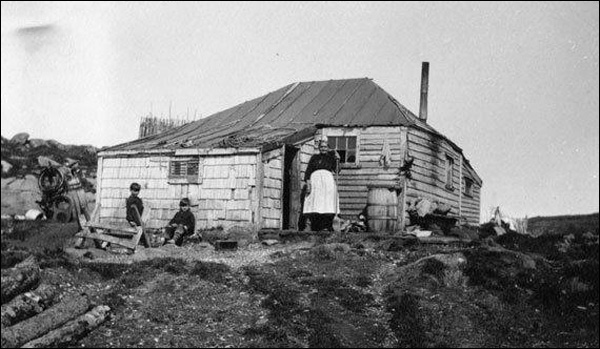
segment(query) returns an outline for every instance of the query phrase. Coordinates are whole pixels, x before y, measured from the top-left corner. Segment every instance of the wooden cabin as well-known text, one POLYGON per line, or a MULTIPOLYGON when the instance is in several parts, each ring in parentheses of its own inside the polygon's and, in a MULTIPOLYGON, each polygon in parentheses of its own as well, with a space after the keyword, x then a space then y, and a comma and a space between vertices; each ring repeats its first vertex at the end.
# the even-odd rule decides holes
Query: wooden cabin
MULTIPOLYGON (((134 181, 142 185, 140 197, 153 208, 147 226, 158 228, 166 225, 178 209, 179 200, 185 196, 191 199, 198 228, 249 226, 258 229, 298 229, 302 221, 301 208, 304 171, 311 156, 316 152, 315 137, 326 135, 331 146, 340 152, 342 169, 338 177, 341 217, 352 220, 367 207, 369 188, 375 186, 390 188, 397 196, 398 212, 403 212, 408 202, 422 197, 450 204, 452 214, 462 216, 470 223, 479 224, 481 180, 459 147, 411 112, 369 78, 295 83, 192 123, 141 139, 108 148, 98 153, 97 202, 101 204, 100 220, 108 222, 125 220, 125 200, 129 195, 129 185, 134 181), (409 155, 414 158, 410 179, 406 179, 400 169, 409 155)), ((397 214, 398 221, 401 225, 406 214, 397 214)))

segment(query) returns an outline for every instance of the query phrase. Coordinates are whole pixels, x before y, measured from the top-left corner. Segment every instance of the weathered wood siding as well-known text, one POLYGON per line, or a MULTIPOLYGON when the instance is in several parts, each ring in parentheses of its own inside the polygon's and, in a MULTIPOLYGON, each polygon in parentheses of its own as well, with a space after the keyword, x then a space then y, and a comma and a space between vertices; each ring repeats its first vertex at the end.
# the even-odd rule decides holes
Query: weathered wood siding
POLYGON ((413 202, 420 197, 445 203, 451 206, 451 214, 465 216, 470 223, 479 223, 479 215, 480 185, 473 183, 473 197, 464 197, 464 176, 467 172, 463 155, 442 137, 414 128, 409 128, 408 135, 408 151, 415 159, 412 169, 412 180, 408 181, 407 194, 407 202, 413 202), (454 159, 452 183, 451 189, 446 187, 446 156, 454 159))
MULTIPOLYGON (((178 157, 169 154, 136 156, 116 155, 106 156, 98 158, 97 201, 103 205, 99 216, 102 222, 125 223, 125 201, 129 194, 129 184, 137 181, 142 187, 140 197, 152 207, 149 224, 153 229, 165 226, 178 210, 179 199, 186 197, 191 199, 198 229, 222 226, 226 228, 233 225, 253 225, 257 227, 279 229, 282 225, 282 205, 284 152, 282 147, 263 153, 251 153, 216 155, 199 155, 199 183, 179 183, 169 179, 169 161, 178 157)), ((470 173, 463 155, 442 137, 414 128, 401 128, 397 126, 362 128, 328 128, 320 131, 329 136, 356 135, 358 147, 358 164, 343 164, 338 181, 341 216, 346 219, 354 219, 367 205, 368 185, 400 186, 399 169, 402 158, 401 139, 405 140, 406 149, 415 159, 412 169, 412 180, 407 182, 406 201, 410 202, 422 197, 447 203, 452 207, 451 214, 460 214, 473 224, 479 223, 481 186, 479 181, 473 180, 472 196, 464 195, 464 178, 470 173), (446 189, 445 170, 446 155, 454 158, 453 189, 446 189), (391 162, 385 166, 380 161, 386 142, 389 146, 391 162)), ((313 139, 299 143, 300 177, 303 181, 309 158, 317 152, 313 139)))
POLYGON ((254 224, 253 206, 258 200, 258 191, 256 190, 257 158, 255 154, 239 154, 241 155, 200 156, 199 183, 178 183, 168 178, 169 160, 177 158, 169 156, 119 157, 99 158, 99 188, 98 199, 102 206, 100 217, 102 222, 125 223, 125 200, 130 195, 129 187, 132 182, 138 182, 142 187, 139 197, 152 208, 148 224, 149 227, 158 228, 165 226, 179 209, 179 200, 187 196, 192 202, 192 211, 196 218, 197 228, 224 227, 235 225, 254 224))
POLYGON ((262 153, 262 159, 264 174, 261 205, 262 223, 262 228, 267 228, 280 229, 282 222, 282 207, 283 173, 283 152, 281 148, 262 153))
POLYGON ((465 217, 468 223, 471 224, 476 225, 480 223, 480 208, 481 186, 475 181, 473 181, 472 188, 472 195, 465 194, 465 175, 468 177, 466 165, 463 160, 463 177, 461 183, 462 187, 461 191, 462 195, 461 202, 461 215, 465 217))
MULTIPOLYGON (((387 186, 398 185, 400 160, 400 127, 396 126, 388 127, 372 127, 356 129, 343 129, 350 134, 357 131, 358 165, 342 165, 342 169, 339 175, 338 188, 340 199, 340 216, 345 219, 356 219, 358 214, 367 206, 368 185, 380 185, 387 186), (391 161, 386 167, 379 162, 386 140, 390 148, 391 161)), ((334 133, 336 129, 327 129, 323 131, 329 135, 339 135, 339 133, 334 133)))

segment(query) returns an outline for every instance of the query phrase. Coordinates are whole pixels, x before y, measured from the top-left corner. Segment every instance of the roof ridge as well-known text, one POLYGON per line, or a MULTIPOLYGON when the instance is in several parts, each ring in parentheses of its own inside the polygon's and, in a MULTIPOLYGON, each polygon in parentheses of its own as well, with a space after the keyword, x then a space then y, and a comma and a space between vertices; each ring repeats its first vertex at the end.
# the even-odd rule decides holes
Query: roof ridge
POLYGON ((373 81, 373 78, 367 77, 362 77, 360 78, 355 78, 337 79, 333 79, 313 80, 303 81, 295 82, 300 84, 309 83, 329 82, 331 81, 341 81, 360 80, 368 80, 373 81))

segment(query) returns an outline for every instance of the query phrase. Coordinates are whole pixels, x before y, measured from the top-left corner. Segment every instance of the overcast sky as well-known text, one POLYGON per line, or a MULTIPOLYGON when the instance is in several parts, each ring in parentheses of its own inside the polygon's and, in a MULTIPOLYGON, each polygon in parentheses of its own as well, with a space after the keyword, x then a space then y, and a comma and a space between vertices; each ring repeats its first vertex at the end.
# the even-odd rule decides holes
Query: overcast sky
POLYGON ((20 2, 2 1, 2 78, 1 115, 2 135, 8 139, 18 132, 28 132, 32 138, 54 139, 67 144, 113 145, 137 138, 139 118, 150 113, 168 115, 184 117, 203 117, 298 81, 369 77, 413 112, 418 113, 421 61, 430 62, 428 123, 459 145, 483 180, 482 215, 496 204, 514 217, 590 213, 599 211, 599 2, 544 2, 522 3, 434 2, 208 3, 138 3, 20 2))

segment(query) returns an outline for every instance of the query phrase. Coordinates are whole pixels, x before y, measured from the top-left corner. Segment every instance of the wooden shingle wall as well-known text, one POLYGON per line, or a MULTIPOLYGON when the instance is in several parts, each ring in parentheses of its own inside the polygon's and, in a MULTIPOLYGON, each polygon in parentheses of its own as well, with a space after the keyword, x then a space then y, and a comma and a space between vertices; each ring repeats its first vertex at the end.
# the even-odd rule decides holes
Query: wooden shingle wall
POLYGON ((262 158, 264 176, 261 205, 261 212, 263 220, 262 224, 262 228, 268 228, 277 229, 281 227, 281 217, 282 211, 281 202, 283 186, 283 150, 280 148, 263 153, 262 158))
POLYGON ((102 206, 100 216, 101 222, 124 223, 125 217, 125 200, 130 195, 129 187, 132 182, 138 182, 142 187, 139 197, 152 208, 148 225, 152 228, 164 227, 179 209, 180 198, 187 197, 192 201, 192 211, 196 218, 197 228, 226 227, 234 225, 254 224, 253 205, 258 199, 256 187, 256 154, 241 154, 239 155, 207 156, 200 157, 200 183, 179 183, 168 179, 169 160, 175 158, 168 156, 125 157, 99 158, 99 170, 101 167, 98 198, 102 206))
POLYGON ((221 226, 226 228, 232 225, 238 225, 253 224, 253 204, 258 198, 256 187, 256 155, 250 154, 241 154, 239 155, 213 156, 204 157, 203 178, 198 198, 198 212, 196 216, 198 228, 208 228, 221 226))
MULTIPOLYGON (((160 205, 160 199, 169 197, 169 187, 165 180, 168 172, 168 157, 162 156, 155 157, 146 157, 132 158, 128 157, 120 158, 113 157, 107 158, 99 158, 99 162, 102 161, 101 172, 97 175, 102 179, 100 180, 99 201, 102 206, 100 217, 101 222, 120 223, 125 223, 126 210, 125 205, 126 200, 130 195, 129 187, 131 183, 136 182, 142 186, 139 196, 144 202, 148 202, 151 204, 160 205)), ((150 225, 158 223, 159 216, 153 214, 150 218, 150 225)))

